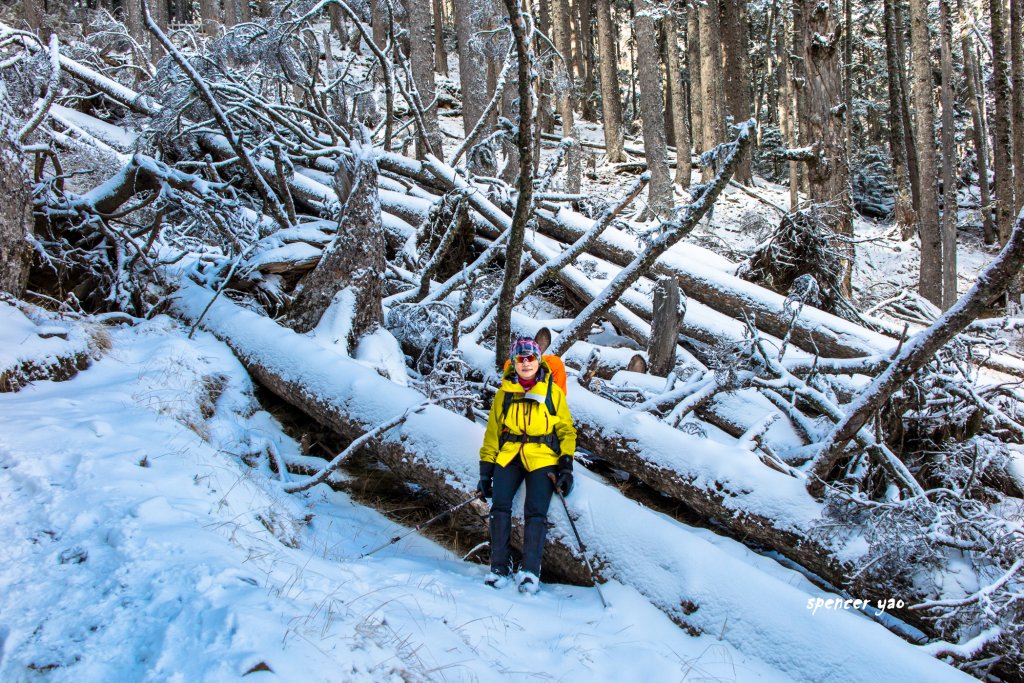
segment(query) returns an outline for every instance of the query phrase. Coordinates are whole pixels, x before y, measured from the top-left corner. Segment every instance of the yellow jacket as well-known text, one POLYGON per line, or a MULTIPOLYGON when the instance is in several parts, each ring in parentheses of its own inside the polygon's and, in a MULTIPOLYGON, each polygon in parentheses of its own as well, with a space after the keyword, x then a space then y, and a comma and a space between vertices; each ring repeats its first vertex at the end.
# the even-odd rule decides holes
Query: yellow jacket
POLYGON ((559 455, 573 457, 576 449, 576 432, 564 392, 553 379, 546 362, 541 362, 542 377, 527 393, 515 379, 514 369, 510 368, 505 372, 503 382, 492 403, 480 456, 481 461, 494 462, 501 466, 506 466, 519 454, 527 471, 557 464, 559 455), (517 436, 541 437, 552 433, 558 438, 560 454, 545 443, 516 441, 517 436), (554 413, 547 408, 547 395, 550 390, 554 413), (512 395, 512 400, 503 416, 507 395, 512 395), (500 436, 504 431, 508 438, 504 444, 500 445, 500 436))

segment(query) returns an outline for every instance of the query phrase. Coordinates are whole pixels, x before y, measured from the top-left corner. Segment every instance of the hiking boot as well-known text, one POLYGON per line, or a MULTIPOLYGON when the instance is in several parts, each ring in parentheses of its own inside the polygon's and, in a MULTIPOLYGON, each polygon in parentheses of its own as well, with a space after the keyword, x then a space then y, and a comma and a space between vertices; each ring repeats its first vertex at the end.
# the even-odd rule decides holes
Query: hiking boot
POLYGON ((510 577, 506 575, 499 574, 491 570, 487 575, 484 580, 485 585, 489 586, 496 589, 501 589, 507 585, 510 577))
POLYGON ((519 578, 518 589, 520 593, 529 594, 536 594, 539 590, 539 580, 537 576, 529 572, 522 572, 519 578))

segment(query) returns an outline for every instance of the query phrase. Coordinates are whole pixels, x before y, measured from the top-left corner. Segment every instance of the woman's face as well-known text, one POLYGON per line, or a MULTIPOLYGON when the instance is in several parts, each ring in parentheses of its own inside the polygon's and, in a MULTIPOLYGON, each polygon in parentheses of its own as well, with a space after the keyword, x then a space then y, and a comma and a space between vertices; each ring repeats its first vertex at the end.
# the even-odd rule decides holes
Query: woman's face
POLYGON ((539 357, 532 355, 528 356, 517 356, 515 359, 515 369, 517 374, 520 378, 528 381, 533 379, 537 374, 539 370, 539 357))

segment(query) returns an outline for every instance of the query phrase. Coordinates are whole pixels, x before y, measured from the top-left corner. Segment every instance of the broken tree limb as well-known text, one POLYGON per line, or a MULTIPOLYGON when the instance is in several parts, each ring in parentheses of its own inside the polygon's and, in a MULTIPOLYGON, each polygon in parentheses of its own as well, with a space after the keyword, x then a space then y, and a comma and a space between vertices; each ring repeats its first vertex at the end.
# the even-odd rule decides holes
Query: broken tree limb
POLYGON ((408 409, 400 415, 391 418, 381 423, 354 440, 340 453, 321 469, 306 480, 283 486, 284 490, 289 493, 295 493, 307 490, 320 483, 326 482, 334 471, 338 469, 346 458, 361 447, 365 443, 385 432, 404 423, 412 413, 421 411, 428 403, 424 402, 408 409))
MULTIPOLYGON (((792 317, 785 307, 786 297, 732 275, 735 266, 723 263, 721 257, 693 244, 682 243, 659 258, 654 267, 654 273, 675 276, 690 300, 689 306, 699 303, 736 320, 749 316, 756 318, 758 329, 781 338, 787 334, 792 317)), ((877 320, 870 321, 881 329, 881 333, 806 305, 793 323, 790 342, 810 354, 837 359, 887 356, 898 348, 902 329, 877 320)), ((587 231, 594 221, 564 208, 555 213, 542 210, 537 212, 538 226, 544 234, 563 242, 572 242, 587 231)), ((609 227, 588 249, 589 253, 620 266, 629 263, 639 248, 636 238, 609 227)), ((976 361, 979 366, 1024 378, 1024 360, 1005 354, 991 353, 980 356, 976 361)), ((686 333, 682 333, 704 340, 700 335, 686 333)))
MULTIPOLYGON (((661 256, 653 266, 653 274, 675 276, 691 302, 699 302, 732 318, 742 320, 745 314, 755 317, 761 330, 782 338, 789 328, 791 317, 785 310, 785 297, 737 277, 708 261, 721 259, 694 245, 683 243, 661 256)), ((806 305, 794 325, 791 341, 805 351, 830 357, 845 358, 875 355, 896 348, 896 340, 806 305)), ((563 208, 556 214, 538 211, 538 224, 543 233, 567 243, 575 240, 588 229, 592 221, 563 208)), ((636 256, 638 245, 636 239, 610 227, 588 250, 592 254, 620 266, 627 264, 636 256)))
POLYGON ((32 133, 42 122, 46 117, 59 92, 59 83, 61 70, 59 45, 57 33, 50 35, 49 48, 51 73, 47 85, 45 97, 36 104, 32 115, 16 136, 19 144, 24 145, 32 133))
MULTIPOLYGON (((579 255, 583 253, 601 233, 641 192, 649 180, 649 174, 642 174, 627 190, 622 198, 605 209, 595 221, 592 227, 572 244, 552 258, 548 258, 538 252, 537 240, 529 235, 524 240, 534 259, 543 264, 517 286, 514 305, 520 304, 550 277, 558 278, 584 300, 589 300, 591 295, 581 295, 580 288, 571 283, 565 281, 565 269, 571 265, 579 255)), ((479 325, 482 335, 487 335, 490 331, 490 323, 487 318, 494 303, 489 302, 465 325, 469 330, 479 325)))
POLYGON ((934 357, 937 351, 979 316, 992 299, 1007 288, 1024 263, 1024 208, 1017 218, 1012 232, 1006 244, 998 255, 979 276, 975 286, 928 328, 907 341, 890 364, 857 399, 845 416, 827 436, 809 471, 808 489, 814 496, 822 496, 830 472, 843 455, 846 444, 857 435, 873 413, 904 383, 934 357))
POLYGON ((628 188, 621 199, 607 207, 595 221, 592 227, 555 258, 547 261, 528 278, 521 283, 517 290, 515 303, 519 304, 547 279, 567 265, 571 264, 577 257, 588 249, 604 230, 642 191, 650 178, 649 173, 644 173, 628 188))

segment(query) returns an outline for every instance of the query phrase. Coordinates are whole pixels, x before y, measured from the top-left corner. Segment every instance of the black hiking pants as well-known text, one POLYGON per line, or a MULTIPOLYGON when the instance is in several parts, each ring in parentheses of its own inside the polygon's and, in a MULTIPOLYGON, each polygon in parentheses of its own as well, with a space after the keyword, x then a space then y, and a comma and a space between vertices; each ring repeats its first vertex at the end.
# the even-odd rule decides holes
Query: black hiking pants
POLYGON ((554 488, 547 474, 556 472, 556 466, 546 466, 528 473, 518 456, 506 466, 494 468, 492 505, 489 517, 491 561, 491 571, 505 576, 511 574, 510 540, 511 536, 511 509, 514 496, 525 478, 526 488, 524 507, 524 535, 522 569, 539 576, 546 531, 546 517, 554 488))

